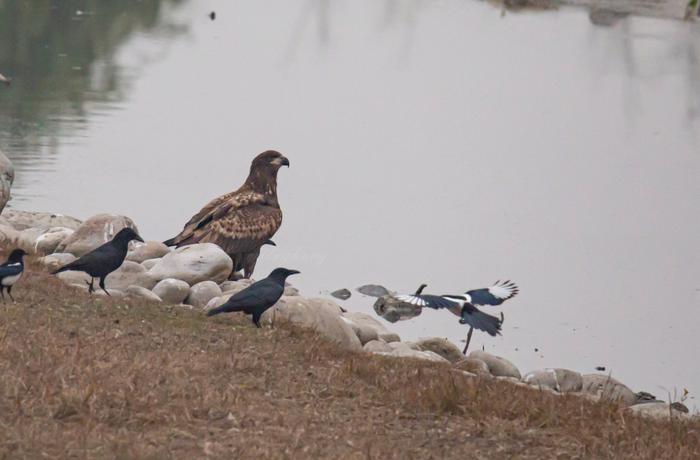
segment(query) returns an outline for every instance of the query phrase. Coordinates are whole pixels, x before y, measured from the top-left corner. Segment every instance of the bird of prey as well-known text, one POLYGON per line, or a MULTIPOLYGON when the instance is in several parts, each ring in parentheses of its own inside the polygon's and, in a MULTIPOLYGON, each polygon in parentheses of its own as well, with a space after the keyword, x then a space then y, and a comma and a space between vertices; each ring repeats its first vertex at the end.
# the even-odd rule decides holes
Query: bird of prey
POLYGON ((507 281, 497 281, 491 287, 467 291, 464 295, 434 295, 422 294, 423 289, 428 285, 422 284, 413 295, 396 295, 397 300, 421 307, 427 307, 435 309, 446 309, 460 317, 459 324, 468 324, 470 328, 467 337, 467 342, 463 352, 465 355, 474 329, 482 330, 493 336, 500 334, 503 317, 499 318, 483 312, 476 307, 483 306, 497 306, 518 294, 519 290, 516 284, 509 280, 507 281))
POLYGON ((278 301, 284 292, 286 278, 291 275, 300 273, 299 271, 282 268, 277 268, 272 271, 268 277, 254 283, 233 295, 222 305, 207 312, 207 316, 213 316, 221 313, 238 312, 243 312, 252 316, 252 321, 260 329, 260 319, 263 313, 278 301))
POLYGON ((13 302, 15 301, 11 294, 11 290, 13 286, 22 276, 24 269, 23 257, 28 253, 21 249, 15 249, 10 254, 6 262, 0 265, 0 296, 3 302, 5 301, 4 294, 4 290, 7 289, 7 292, 13 302))
POLYGON ((118 269, 122 264, 127 254, 129 242, 133 240, 143 242, 144 240, 131 228, 125 227, 116 234, 112 240, 102 245, 72 262, 51 273, 56 274, 66 271, 81 271, 87 273, 91 278, 90 282, 85 281, 89 287, 89 293, 94 292, 94 279, 99 277, 99 287, 108 295, 110 295, 105 286, 105 278, 112 272, 118 269))
POLYGON ((253 159, 247 179, 239 189, 213 199, 188 221, 178 235, 164 242, 165 245, 179 247, 191 244, 207 242, 217 244, 232 258, 234 269, 243 268, 245 278, 249 278, 252 274, 261 246, 267 243, 280 227, 282 222, 282 213, 277 196, 277 173, 282 166, 290 166, 289 160, 278 152, 270 150, 260 154, 253 159))

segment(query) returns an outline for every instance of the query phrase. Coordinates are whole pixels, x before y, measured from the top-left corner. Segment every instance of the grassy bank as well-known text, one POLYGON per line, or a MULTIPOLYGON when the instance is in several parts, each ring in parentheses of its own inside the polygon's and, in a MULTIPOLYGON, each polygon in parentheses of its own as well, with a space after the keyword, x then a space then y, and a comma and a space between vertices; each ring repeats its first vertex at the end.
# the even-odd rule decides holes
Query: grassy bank
POLYGON ((291 327, 258 330, 239 314, 206 319, 201 312, 138 301, 92 297, 73 290, 47 274, 32 272, 18 284, 14 292, 18 302, 0 308, 0 454, 7 457, 165 458, 239 457, 414 458, 551 458, 555 457, 698 458, 700 454, 700 422, 659 422, 628 415, 618 404, 593 402, 573 396, 560 397, 494 380, 468 378, 443 365, 349 353, 307 331, 291 327))

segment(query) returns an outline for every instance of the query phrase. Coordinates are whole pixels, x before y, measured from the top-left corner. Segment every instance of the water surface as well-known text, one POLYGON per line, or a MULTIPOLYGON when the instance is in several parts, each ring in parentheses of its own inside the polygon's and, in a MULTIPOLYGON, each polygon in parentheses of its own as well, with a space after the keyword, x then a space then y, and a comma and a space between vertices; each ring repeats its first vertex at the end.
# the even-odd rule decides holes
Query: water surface
MULTIPOLYGON (((472 344, 513 360, 522 370, 558 365, 589 373, 600 365, 631 386, 664 396, 683 386, 700 395, 700 369, 695 365, 700 321, 700 34, 696 25, 675 21, 629 17, 610 27, 595 27, 584 11, 573 9, 504 15, 489 4, 465 0, 236 2, 205 0, 194 2, 146 2, 116 11, 103 6, 77 14, 68 2, 30 28, 22 22, 37 16, 0 7, 0 21, 38 32, 30 40, 16 41, 3 26, 0 72, 17 78, 11 89, 0 88, 0 146, 18 166, 13 207, 68 213, 83 218, 105 210, 132 216, 146 238, 170 238, 206 200, 241 185, 253 155, 272 147, 291 158, 291 169, 280 172, 279 191, 285 217, 274 248, 265 248, 258 264, 258 276, 281 264, 302 270, 296 282, 306 295, 373 282, 401 291, 412 291, 424 281, 432 293, 454 293, 510 277, 521 285, 521 295, 504 305, 504 335, 495 339, 476 334, 472 344), (74 24, 75 37, 61 35, 66 23, 74 24)), ((405 339, 441 335, 459 343, 467 331, 449 313, 429 311, 415 320, 391 326, 405 339)), ((371 312, 372 299, 354 296, 343 304, 350 309, 371 312)))

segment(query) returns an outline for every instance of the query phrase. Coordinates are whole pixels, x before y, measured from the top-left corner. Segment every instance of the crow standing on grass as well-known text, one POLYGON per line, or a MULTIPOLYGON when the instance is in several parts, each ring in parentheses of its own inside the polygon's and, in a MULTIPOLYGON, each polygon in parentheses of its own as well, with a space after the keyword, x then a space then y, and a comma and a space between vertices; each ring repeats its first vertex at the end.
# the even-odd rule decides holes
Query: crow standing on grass
POLYGON ((241 312, 252 315, 252 321, 260 329, 260 319, 263 313, 278 301, 284 292, 286 278, 291 275, 300 273, 299 271, 282 268, 277 268, 272 271, 268 277, 254 283, 243 290, 231 296, 226 303, 207 312, 207 316, 213 316, 220 313, 241 312))
POLYGON ((178 235, 163 242, 168 246, 178 247, 198 243, 214 243, 221 247, 233 260, 235 270, 243 269, 245 278, 251 277, 261 246, 267 243, 281 226, 282 214, 277 196, 277 174, 281 167, 290 165, 289 160, 277 151, 269 150, 256 156, 251 163, 249 174, 244 184, 238 189, 213 199, 188 221, 178 235))
POLYGON ((421 292, 427 286, 423 283, 413 295, 396 295, 397 300, 421 307, 427 307, 435 309, 446 309, 460 317, 459 324, 468 324, 470 328, 467 337, 467 341, 463 353, 466 354, 471 338, 474 329, 482 330, 493 336, 500 334, 502 320, 479 310, 476 306, 497 306, 518 294, 519 290, 516 284, 511 281, 497 281, 491 287, 467 291, 464 295, 426 295, 421 292))
POLYGON ((3 302, 5 301, 4 294, 4 290, 7 289, 7 292, 13 302, 15 301, 11 294, 11 290, 13 286, 21 277, 24 271, 23 258, 27 253, 21 249, 15 249, 10 254, 7 261, 0 266, 0 296, 3 302))
POLYGON ((106 294, 110 295, 105 286, 105 279, 107 275, 119 268, 122 264, 127 254, 129 242, 133 240, 142 242, 144 241, 132 228, 126 227, 119 231, 112 240, 104 244, 74 261, 60 268, 51 274, 57 274, 66 271, 81 271, 86 273, 91 276, 91 281, 87 283, 89 287, 89 293, 94 292, 94 279, 99 277, 99 285, 106 294))

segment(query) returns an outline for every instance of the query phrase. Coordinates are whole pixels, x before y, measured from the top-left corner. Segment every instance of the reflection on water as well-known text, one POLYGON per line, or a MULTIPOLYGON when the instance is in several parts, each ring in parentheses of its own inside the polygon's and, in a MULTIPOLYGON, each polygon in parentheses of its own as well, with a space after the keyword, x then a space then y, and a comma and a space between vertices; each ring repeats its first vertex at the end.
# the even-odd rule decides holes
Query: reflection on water
MULTIPOLYGON (((501 278, 517 280, 522 294, 505 307, 504 335, 494 340, 477 334, 471 343, 512 359, 524 370, 547 366, 567 366, 586 372, 603 365, 624 381, 661 395, 679 384, 700 395, 700 371, 693 366, 700 301, 698 236, 700 232, 699 29, 688 23, 628 17, 606 27, 592 25, 585 11, 570 9, 505 15, 487 3, 459 0, 276 1, 274 16, 266 2, 197 1, 149 3, 107 14, 101 7, 91 14, 60 13, 94 35, 69 39, 51 25, 51 11, 39 25, 23 24, 43 38, 12 47, 3 39, 0 72, 17 77, 17 86, 0 89, 0 145, 18 164, 14 206, 86 216, 107 210, 132 216, 148 239, 170 238, 205 201, 242 183, 252 155, 272 147, 290 156, 292 167, 280 173, 280 200, 286 216, 273 248, 264 249, 258 264, 259 274, 281 264, 303 271, 296 283, 307 294, 376 282, 406 293, 424 281, 432 294, 477 288, 501 278)), ((451 316, 427 311, 418 319, 391 326, 406 339, 437 334, 459 342, 466 331, 451 316)), ((372 300, 354 296, 344 303, 348 308, 372 313, 372 300)), ((4 6, 2 24, 11 26, 4 6)))
MULTIPOLYGON (((10 90, 0 91, 0 145, 11 157, 18 169, 30 171, 37 168, 47 168, 64 143, 70 144, 72 139, 86 135, 87 125, 93 118, 99 118, 116 109, 125 98, 129 79, 139 73, 138 68, 123 69, 113 60, 120 47, 135 35, 149 33, 149 39, 164 39, 183 33, 183 27, 163 21, 163 9, 177 5, 181 0, 157 0, 142 2, 76 1, 53 1, 49 2, 0 2, 0 71, 14 79, 10 90)), ((27 174, 21 174, 16 185, 18 199, 41 192, 29 186, 27 174)))

